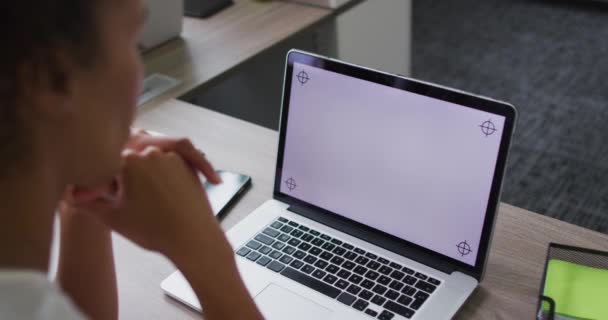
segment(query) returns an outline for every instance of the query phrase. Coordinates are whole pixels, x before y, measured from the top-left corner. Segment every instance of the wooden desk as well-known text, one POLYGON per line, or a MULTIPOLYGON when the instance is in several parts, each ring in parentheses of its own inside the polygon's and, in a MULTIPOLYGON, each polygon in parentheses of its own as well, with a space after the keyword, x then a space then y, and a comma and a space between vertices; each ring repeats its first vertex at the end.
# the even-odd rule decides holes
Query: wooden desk
MULTIPOLYGON (((140 110, 136 126, 158 131, 173 135, 189 137, 208 154, 213 163, 219 168, 243 172, 253 177, 253 186, 221 223, 228 230, 266 200, 271 199, 278 134, 273 131, 211 111, 174 100, 176 96, 216 78, 289 35, 326 18, 332 13, 328 10, 283 3, 257 3, 241 0, 235 6, 212 19, 204 22, 186 19, 185 40, 167 45, 149 54, 146 58, 150 71, 161 72, 181 79, 185 82, 179 87, 149 103, 140 110)), ((486 277, 479 288, 457 316, 461 319, 533 319, 534 311, 546 249, 550 241, 604 250, 608 250, 608 236, 604 235, 504 204, 500 209, 486 277)), ((138 248, 116 235, 114 239, 116 255, 119 286, 121 319, 201 319, 199 314, 164 296, 159 286, 161 281, 176 269, 164 258, 138 248)))
MULTIPOLYGON (((459 313, 458 319, 533 319, 546 252, 549 242, 556 242, 608 251, 608 236, 505 204, 500 208, 485 280, 459 313)), ((136 125, 174 135, 184 135, 192 138, 195 143, 203 148, 217 167, 243 172, 253 177, 254 186, 223 220, 222 225, 227 230, 272 196, 272 190, 278 133, 267 129, 178 101, 169 101, 141 113, 136 125)), ((119 255, 118 260, 122 307, 120 315, 129 315, 125 319, 147 315, 152 311, 165 315, 172 315, 170 319, 195 316, 187 308, 163 298, 158 284, 175 269, 159 258, 129 247, 127 256, 119 255), (146 308, 133 307, 131 303, 137 304, 146 303, 146 308), (141 256, 141 268, 133 268, 141 256)))

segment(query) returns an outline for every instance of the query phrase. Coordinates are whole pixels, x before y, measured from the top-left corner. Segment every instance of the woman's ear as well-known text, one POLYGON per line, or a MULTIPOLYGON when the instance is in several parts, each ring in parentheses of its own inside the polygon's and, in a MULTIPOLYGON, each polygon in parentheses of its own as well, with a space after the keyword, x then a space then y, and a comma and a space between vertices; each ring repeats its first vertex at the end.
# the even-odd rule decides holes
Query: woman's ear
POLYGON ((70 56, 62 50, 56 50, 54 54, 47 56, 49 58, 35 58, 29 61, 24 62, 17 68, 18 72, 18 78, 20 90, 19 97, 27 106, 23 111, 32 113, 27 116, 48 118, 52 119, 57 117, 62 118, 73 111, 74 104, 71 102, 74 91, 75 81, 76 64, 70 56))

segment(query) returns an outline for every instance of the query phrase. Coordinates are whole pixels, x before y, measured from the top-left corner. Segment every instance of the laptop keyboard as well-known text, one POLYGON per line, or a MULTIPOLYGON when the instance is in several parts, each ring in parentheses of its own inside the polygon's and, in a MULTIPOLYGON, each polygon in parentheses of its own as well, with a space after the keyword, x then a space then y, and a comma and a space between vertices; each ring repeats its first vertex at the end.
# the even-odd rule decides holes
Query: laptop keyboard
POLYGON ((237 250, 236 254, 271 270, 377 319, 386 320, 394 319, 395 314, 410 319, 436 290, 441 281, 332 237, 280 216, 242 247, 237 250))

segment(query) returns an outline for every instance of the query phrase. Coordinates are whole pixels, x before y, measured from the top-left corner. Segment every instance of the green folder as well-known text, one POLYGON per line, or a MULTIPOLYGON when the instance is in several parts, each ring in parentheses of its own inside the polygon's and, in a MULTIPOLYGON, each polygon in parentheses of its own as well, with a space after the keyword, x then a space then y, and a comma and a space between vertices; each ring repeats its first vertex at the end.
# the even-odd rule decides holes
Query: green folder
POLYGON ((545 282, 544 295, 553 299, 555 303, 555 310, 556 316, 563 316, 576 319, 595 320, 608 319, 608 270, 589 267, 568 262, 556 259, 551 259, 548 263, 545 282))

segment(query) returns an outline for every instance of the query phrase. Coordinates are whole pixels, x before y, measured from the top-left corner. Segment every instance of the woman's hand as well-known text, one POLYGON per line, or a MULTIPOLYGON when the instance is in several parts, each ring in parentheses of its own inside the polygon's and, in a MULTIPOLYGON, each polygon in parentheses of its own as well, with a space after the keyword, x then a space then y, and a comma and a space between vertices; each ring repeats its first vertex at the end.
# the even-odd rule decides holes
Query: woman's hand
POLYGON ((188 139, 154 136, 137 129, 132 135, 123 152, 123 170, 109 183, 92 188, 68 187, 59 208, 59 214, 62 220, 76 220, 70 218, 80 215, 85 215, 93 219, 101 218, 106 225, 143 247, 160 252, 170 257, 177 254, 171 251, 177 240, 170 238, 181 234, 194 224, 197 228, 209 226, 216 229, 216 240, 225 239, 214 217, 201 222, 205 216, 213 217, 206 195, 199 180, 198 173, 202 173, 211 183, 220 183, 221 180, 203 153, 195 148, 188 139), (155 217, 152 213, 158 213, 155 217), (172 242, 168 244, 163 241, 172 242))
POLYGON ((196 148, 188 138, 174 138, 163 136, 154 136, 149 134, 144 130, 135 130, 125 148, 137 151, 142 151, 148 147, 153 146, 164 152, 172 152, 179 155, 197 171, 203 174, 208 181, 214 184, 218 184, 222 182, 221 179, 215 171, 211 163, 206 158, 204 153, 196 148))
MULTIPOLYGON (((210 183, 217 184, 222 183, 221 179, 214 169, 212 165, 206 158, 204 153, 196 148, 188 138, 174 138, 156 135, 151 135, 144 130, 134 129, 130 139, 125 148, 139 153, 148 147, 155 147, 164 152, 173 152, 178 154, 191 166, 195 173, 201 173, 210 183)), ((113 202, 118 201, 117 197, 120 189, 120 177, 118 176, 111 181, 105 184, 91 188, 85 188, 74 186, 68 187, 64 196, 64 203, 71 205, 84 204, 93 201, 104 200, 108 202, 113 202)))
POLYGON ((123 169, 121 175, 120 201, 113 204, 102 199, 75 206, 85 212, 93 213, 112 229, 144 248, 162 253, 172 259, 180 254, 179 249, 196 234, 204 234, 206 238, 198 240, 210 243, 225 241, 223 233, 212 213, 209 202, 197 176, 193 174, 190 165, 178 154, 171 152, 164 152, 155 147, 147 147, 144 151, 138 152, 128 150, 123 153, 123 169))
POLYGON ((193 173, 193 161, 197 170, 203 171, 203 166, 211 181, 219 182, 219 178, 213 178, 213 169, 199 152, 193 153, 194 148, 190 144, 177 141, 167 144, 182 152, 167 152, 160 141, 150 137, 142 137, 133 140, 129 147, 123 154, 123 167, 119 181, 107 187, 119 195, 116 201, 108 201, 102 197, 92 201, 75 203, 74 207, 99 218, 106 225, 142 247, 161 253, 171 260, 182 272, 194 290, 209 319, 263 319, 240 278, 232 249, 215 217, 198 176, 193 173), (147 145, 142 151, 142 146, 153 142, 161 147, 147 145), (185 160, 184 153, 190 154, 190 160, 185 160), (216 295, 223 290, 226 295, 216 295))

